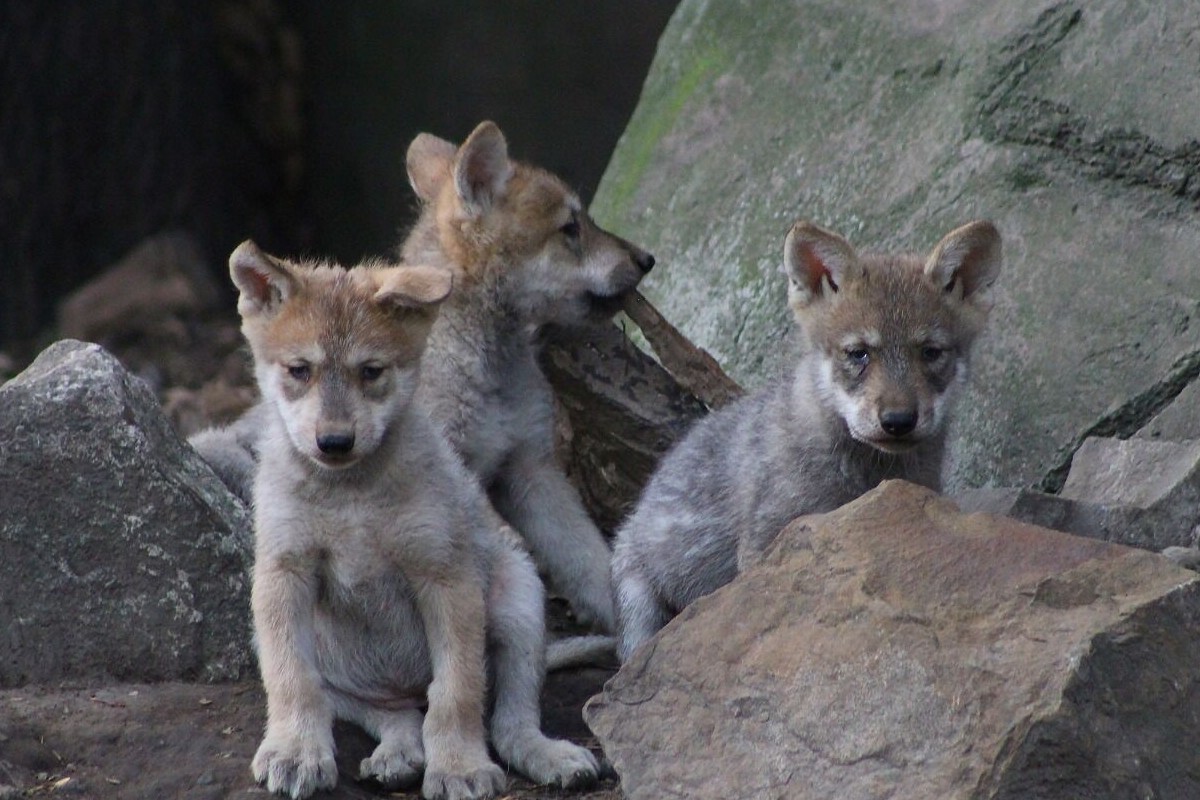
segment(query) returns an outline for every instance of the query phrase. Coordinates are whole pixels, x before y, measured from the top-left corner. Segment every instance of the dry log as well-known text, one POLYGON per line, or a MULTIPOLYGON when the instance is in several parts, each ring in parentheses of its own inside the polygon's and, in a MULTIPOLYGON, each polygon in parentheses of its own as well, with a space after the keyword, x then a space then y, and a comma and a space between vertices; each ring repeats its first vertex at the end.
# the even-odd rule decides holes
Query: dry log
POLYGON ((560 409, 560 451, 568 472, 600 528, 610 533, 628 513, 661 457, 699 417, 740 397, 745 391, 723 371, 714 358, 689 340, 658 312, 640 293, 634 292, 623 306, 628 317, 637 324, 659 361, 640 350, 617 325, 603 325, 585 333, 554 329, 546 330, 541 365, 557 393, 560 409))
POLYGON ((640 292, 634 291, 626 299, 622 310, 639 328, 661 363, 679 383, 714 411, 744 395, 744 389, 724 372, 716 360, 706 351, 694 344, 667 320, 640 292))
POLYGON ((610 533, 631 508, 662 454, 707 410, 704 403, 682 387, 662 366, 632 343, 616 325, 605 325, 583 334, 554 329, 546 332, 546 345, 542 351, 541 366, 555 389, 566 418, 564 450, 567 471, 583 498, 588 510, 601 528, 610 533))

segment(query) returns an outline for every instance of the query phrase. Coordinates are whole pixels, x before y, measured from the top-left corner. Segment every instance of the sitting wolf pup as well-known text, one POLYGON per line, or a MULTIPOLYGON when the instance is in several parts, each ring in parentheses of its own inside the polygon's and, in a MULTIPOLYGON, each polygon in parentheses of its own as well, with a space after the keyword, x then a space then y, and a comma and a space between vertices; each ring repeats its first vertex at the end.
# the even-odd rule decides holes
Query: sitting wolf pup
POLYGON ((990 305, 986 296, 1001 266, 1001 238, 992 223, 978 220, 950 232, 926 259, 857 253, 844 238, 801 221, 786 236, 785 259, 790 301, 802 338, 801 356, 782 379, 702 420, 662 461, 632 515, 618 531, 613 557, 613 579, 622 662, 692 601, 726 584, 757 558, 787 522, 800 515, 830 511, 890 478, 903 478, 938 490, 948 415, 953 398, 966 382, 970 346, 984 325, 990 305))
MULTIPOLYGON (((609 319, 654 263, 653 257, 593 223, 577 195, 553 174, 509 159, 506 140, 495 123, 482 122, 460 146, 428 134, 418 134, 409 147, 406 160, 410 181, 421 203, 421 215, 402 248, 405 262, 443 267, 454 276, 455 292, 443 305, 429 335, 417 400, 434 418, 507 521, 519 531, 557 589, 564 594, 580 619, 612 632, 615 626, 609 578, 610 550, 554 458, 554 395, 537 362, 540 332, 548 323, 579 328, 609 319)), ((190 441, 235 493, 246 499, 255 466, 260 409, 255 408, 231 426, 197 433, 190 441)))
POLYGON ((405 261, 444 267, 454 273, 455 291, 442 307, 431 334, 417 399, 444 428, 450 442, 489 493, 497 511, 524 537, 536 559, 581 618, 612 632, 615 628, 609 572, 610 550, 554 457, 554 395, 537 362, 538 334, 548 324, 578 327, 608 320, 655 262, 650 255, 594 224, 577 195, 552 173, 510 160, 504 135, 492 122, 482 122, 459 147, 429 134, 418 135, 408 147, 407 166, 410 182, 422 204, 420 217, 401 249, 405 261))
POLYGON ((252 605, 259 659, 268 705, 265 737, 252 762, 253 775, 270 790, 301 798, 336 784, 332 723, 335 717, 356 722, 380 741, 360 771, 388 786, 414 782, 423 771, 422 795, 427 798, 487 798, 504 786, 504 772, 490 760, 483 722, 489 665, 494 695, 490 724, 491 740, 500 758, 537 782, 576 786, 594 781, 598 765, 588 750, 542 735, 539 714, 544 627, 542 586, 528 557, 493 524, 494 516, 476 482, 414 401, 421 354, 437 309, 451 291, 452 275, 435 267, 366 265, 351 269, 276 260, 247 241, 232 253, 230 267, 263 401, 254 494, 255 542, 252 605))

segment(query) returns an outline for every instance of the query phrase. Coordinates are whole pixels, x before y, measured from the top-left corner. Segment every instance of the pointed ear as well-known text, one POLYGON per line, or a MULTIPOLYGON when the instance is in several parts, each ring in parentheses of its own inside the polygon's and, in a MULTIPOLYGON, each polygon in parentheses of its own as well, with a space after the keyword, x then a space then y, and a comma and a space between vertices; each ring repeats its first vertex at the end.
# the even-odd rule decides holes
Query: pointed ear
POLYGON ((422 201, 428 202, 436 197, 445 181, 449 179, 457 148, 452 143, 427 133, 421 133, 410 143, 406 158, 406 167, 410 183, 414 191, 422 201))
POLYGON ((990 307, 988 291, 998 276, 1002 264, 1001 238, 997 228, 989 221, 974 221, 952 231, 939 242, 929 257, 924 268, 925 275, 946 293, 984 309, 990 307))
POLYGON ((498 127, 490 121, 484 121, 474 130, 458 150, 453 172, 457 193, 469 210, 476 215, 485 211, 502 195, 512 172, 512 167, 509 161, 506 140, 498 127))
POLYGON ((854 280, 862 273, 856 251, 844 238, 805 221, 798 221, 787 234, 784 247, 785 270, 789 280, 789 304, 796 309, 808 305, 821 298, 827 299, 848 281, 854 280))
POLYGON ((297 279, 286 263, 272 257, 260 250, 252 240, 246 240, 235 249, 229 259, 230 275, 240 294, 238 306, 239 313, 243 316, 273 312, 297 290, 297 279))
POLYGON ((447 298, 452 288, 452 274, 447 270, 430 266, 417 265, 394 267, 384 271, 379 282, 379 288, 373 296, 375 302, 392 310, 404 309, 411 310, 432 310, 447 298))

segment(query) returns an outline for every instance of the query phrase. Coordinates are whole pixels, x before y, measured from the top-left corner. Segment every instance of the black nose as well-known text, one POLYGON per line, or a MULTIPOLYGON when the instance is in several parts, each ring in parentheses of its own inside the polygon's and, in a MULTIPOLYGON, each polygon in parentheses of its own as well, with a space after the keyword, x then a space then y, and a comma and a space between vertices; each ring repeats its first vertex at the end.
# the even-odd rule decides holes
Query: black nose
POLYGON ((641 251, 636 251, 634 255, 634 261, 643 273, 647 273, 652 269, 655 264, 655 260, 652 254, 641 251))
POLYGON ((351 433, 349 434, 333 434, 319 435, 317 438, 317 445, 320 451, 327 455, 346 455, 352 451, 355 441, 355 436, 351 433))
POLYGON ((902 410, 904 411, 886 410, 881 412, 879 417, 881 426, 888 435, 895 437, 902 437, 908 435, 915 429, 918 419, 918 414, 914 411, 902 410))

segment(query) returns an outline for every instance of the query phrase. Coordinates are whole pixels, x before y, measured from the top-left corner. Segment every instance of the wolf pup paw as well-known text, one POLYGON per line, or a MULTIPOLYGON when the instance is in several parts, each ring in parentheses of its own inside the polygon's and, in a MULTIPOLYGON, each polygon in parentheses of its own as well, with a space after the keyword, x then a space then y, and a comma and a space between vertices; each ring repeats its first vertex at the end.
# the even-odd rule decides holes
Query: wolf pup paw
POLYGON ((393 747, 386 747, 380 744, 369 758, 363 759, 360 765, 360 778, 376 780, 388 790, 403 788, 415 785, 418 781, 425 766, 424 752, 409 752, 393 747))
POLYGON ((490 764, 473 770, 455 774, 439 771, 427 771, 424 778, 421 793, 426 800, 484 800, 494 797, 506 788, 506 778, 504 773, 497 765, 490 764))
POLYGON ((598 762, 591 752, 584 748, 566 741, 547 739, 544 747, 540 748, 540 752, 533 754, 526 773, 538 783, 569 789, 588 788, 598 781, 599 769, 598 762))
POLYGON ((319 742, 306 741, 301 739, 281 740, 267 738, 260 746, 252 762, 252 772, 256 781, 263 783, 270 792, 288 795, 295 800, 308 797, 318 790, 334 789, 337 779, 337 770, 332 747, 319 742))

